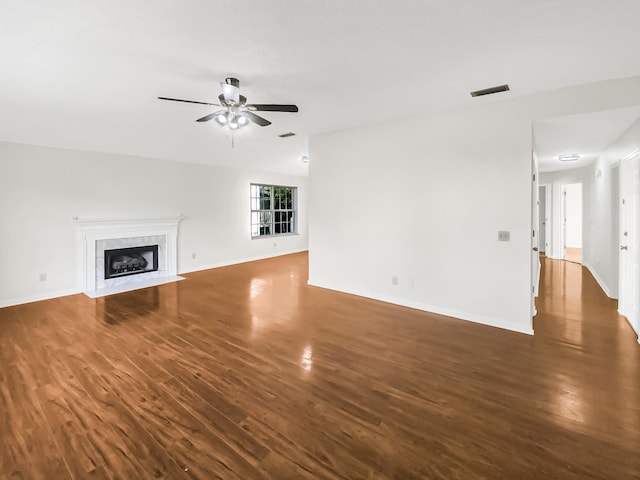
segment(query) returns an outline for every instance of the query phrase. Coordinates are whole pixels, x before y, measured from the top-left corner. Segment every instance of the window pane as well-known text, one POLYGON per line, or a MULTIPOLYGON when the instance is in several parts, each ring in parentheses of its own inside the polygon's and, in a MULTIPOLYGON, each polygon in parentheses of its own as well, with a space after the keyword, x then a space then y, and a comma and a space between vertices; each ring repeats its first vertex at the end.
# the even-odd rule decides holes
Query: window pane
POLYGON ((286 193, 286 204, 285 208, 290 209, 294 208, 293 207, 292 196, 292 190, 293 189, 289 188, 286 193))
POLYGON ((252 237, 256 237, 283 234, 290 234, 295 232, 295 224, 294 220, 295 212, 295 187, 276 186, 268 185, 255 185, 250 185, 251 227, 251 233, 252 237))
POLYGON ((282 188, 277 186, 274 190, 274 204, 275 204, 274 208, 277 209, 281 209, 282 207, 282 188))
POLYGON ((271 208, 271 186, 264 186, 260 185, 259 188, 259 197, 260 201, 259 205, 259 209, 267 209, 267 210, 271 208))
POLYGON ((258 235, 271 235, 271 212, 259 212, 259 222, 258 235))

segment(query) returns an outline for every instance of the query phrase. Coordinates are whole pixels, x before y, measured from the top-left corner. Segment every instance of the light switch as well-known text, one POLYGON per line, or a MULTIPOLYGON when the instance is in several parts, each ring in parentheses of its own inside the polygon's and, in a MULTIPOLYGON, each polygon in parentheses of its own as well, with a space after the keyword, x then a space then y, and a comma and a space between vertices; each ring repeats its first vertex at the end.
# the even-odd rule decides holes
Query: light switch
POLYGON ((498 241, 502 241, 505 242, 510 241, 510 232, 508 231, 498 231, 498 241))

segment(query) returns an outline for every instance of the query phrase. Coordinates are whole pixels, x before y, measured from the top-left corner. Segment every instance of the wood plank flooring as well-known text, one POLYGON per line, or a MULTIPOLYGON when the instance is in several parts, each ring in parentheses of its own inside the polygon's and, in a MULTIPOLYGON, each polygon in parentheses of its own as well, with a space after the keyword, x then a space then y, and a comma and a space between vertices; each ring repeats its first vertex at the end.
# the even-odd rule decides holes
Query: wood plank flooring
POLYGON ((640 346, 627 322, 616 313, 616 302, 605 296, 587 270, 576 264, 544 258, 534 337, 307 286, 307 254, 294 255, 190 274, 185 281, 97 299, 80 295, 0 309, 0 479, 368 479, 640 479, 640 346))
POLYGON ((565 250, 565 259, 568 261, 581 264, 582 262, 582 248, 570 247, 566 247, 565 250))

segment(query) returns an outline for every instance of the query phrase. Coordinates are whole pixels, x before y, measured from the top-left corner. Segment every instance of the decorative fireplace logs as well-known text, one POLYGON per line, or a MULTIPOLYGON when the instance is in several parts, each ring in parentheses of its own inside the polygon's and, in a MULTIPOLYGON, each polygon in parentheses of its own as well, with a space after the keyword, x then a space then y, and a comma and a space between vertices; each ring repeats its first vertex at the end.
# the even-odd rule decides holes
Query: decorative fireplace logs
POLYGON ((112 269, 115 274, 143 270, 145 269, 148 263, 145 258, 138 254, 131 254, 129 255, 121 255, 113 258, 112 265, 112 269))
POLYGON ((105 280, 115 277, 152 272, 158 270, 158 245, 149 245, 147 246, 138 246, 107 250, 104 251, 105 280))

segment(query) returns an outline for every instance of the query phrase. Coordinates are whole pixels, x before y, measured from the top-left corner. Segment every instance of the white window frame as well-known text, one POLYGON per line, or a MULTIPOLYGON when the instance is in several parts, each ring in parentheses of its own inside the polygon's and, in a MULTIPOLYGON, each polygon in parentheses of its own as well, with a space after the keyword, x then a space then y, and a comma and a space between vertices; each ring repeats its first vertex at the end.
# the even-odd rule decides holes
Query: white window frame
POLYGON ((269 238, 283 236, 298 235, 298 223, 297 216, 298 212, 297 197, 298 186, 278 185, 262 183, 250 183, 250 230, 252 239, 269 238), (291 190, 292 198, 292 209, 275 208, 275 190, 278 188, 286 188, 291 190), (291 231, 282 233, 276 233, 276 220, 275 222, 276 213, 282 213, 291 212, 291 231), (270 209, 260 209, 260 196, 254 196, 254 188, 258 186, 258 194, 260 187, 270 187, 270 199, 269 203, 270 209), (269 229, 270 233, 259 233, 264 221, 262 220, 255 221, 257 215, 265 214, 269 213, 269 229))

